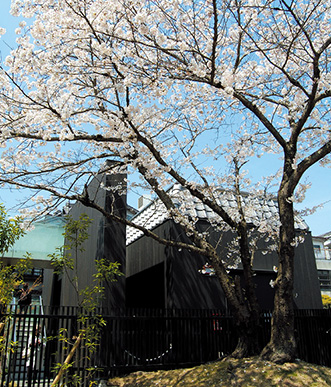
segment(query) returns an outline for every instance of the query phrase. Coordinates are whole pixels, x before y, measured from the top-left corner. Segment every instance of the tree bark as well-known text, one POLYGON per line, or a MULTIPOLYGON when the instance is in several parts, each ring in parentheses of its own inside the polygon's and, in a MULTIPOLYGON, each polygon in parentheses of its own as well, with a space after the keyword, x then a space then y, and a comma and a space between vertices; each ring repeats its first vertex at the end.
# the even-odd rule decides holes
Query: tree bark
POLYGON ((64 362, 60 368, 57 375, 56 376, 51 385, 51 387, 53 387, 57 386, 60 382, 62 377, 65 373, 69 364, 81 342, 83 338, 83 333, 80 333, 75 342, 72 348, 69 353, 64 362))
POLYGON ((236 358, 241 358, 256 355, 260 353, 259 329, 260 325, 260 309, 256 294, 256 286, 253 277, 253 272, 247 232, 247 225, 244 217, 238 228, 241 261, 243 270, 245 294, 242 293, 242 285, 239 278, 235 279, 235 286, 238 297, 241 300, 242 304, 239 308, 239 314, 238 311, 233 312, 237 322, 236 324, 238 337, 238 342, 232 356, 236 358))
POLYGON ((252 356, 259 354, 261 349, 260 345, 259 334, 259 322, 249 316, 246 320, 237 324, 237 329, 238 341, 235 349, 232 353, 231 356, 239 359, 252 356))
POLYGON ((295 241, 294 218, 293 204, 287 190, 281 189, 278 196, 279 211, 281 223, 280 231, 279 252, 279 262, 278 275, 275 284, 275 290, 274 309, 271 324, 271 337, 269 342, 266 347, 262 350, 261 355, 262 358, 278 363, 290 362, 294 360, 296 356, 296 343, 294 331, 294 315, 293 292, 294 270, 294 255, 295 241))
POLYGON ((259 331, 260 321, 260 312, 257 302, 252 302, 243 294, 239 276, 236 276, 234 280, 231 280, 218 264, 218 257, 216 255, 211 255, 211 260, 221 285, 231 308, 237 329, 238 341, 236 347, 231 356, 237 358, 242 358, 257 355, 260 353, 259 331))

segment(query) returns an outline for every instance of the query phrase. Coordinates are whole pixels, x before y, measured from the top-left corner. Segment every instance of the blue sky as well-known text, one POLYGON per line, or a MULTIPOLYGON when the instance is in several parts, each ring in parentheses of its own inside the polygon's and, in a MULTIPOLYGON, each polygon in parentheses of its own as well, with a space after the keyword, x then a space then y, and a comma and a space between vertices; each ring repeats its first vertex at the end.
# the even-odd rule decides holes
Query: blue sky
MULTIPOLYGON (((312 183, 312 188, 308 191, 305 202, 298 208, 311 207, 326 202, 326 204, 312 215, 305 218, 313 235, 319 235, 331 230, 331 169, 315 166, 303 177, 312 183)), ((10 0, 1 0, 0 27, 6 28, 7 34, 0 39, 0 45, 1 59, 4 60, 9 51, 9 47, 15 47, 15 28, 17 27, 19 20, 11 16, 9 12, 10 8, 10 0)), ((10 191, 7 189, 0 189, 0 202, 3 202, 8 209, 15 205, 17 201, 24 200, 25 195, 14 190, 10 191)), ((261 169, 257 172, 260 175, 268 174, 268 165, 264 165, 265 171, 261 169)))
POLYGON ((7 54, 9 50, 7 44, 9 44, 12 48, 15 43, 15 29, 19 23, 18 19, 10 15, 10 8, 11 0, 1 0, 0 24, 0 28, 1 27, 5 28, 7 32, 5 37, 0 40, 0 44, 1 56, 3 60, 5 57, 4 53, 7 54))

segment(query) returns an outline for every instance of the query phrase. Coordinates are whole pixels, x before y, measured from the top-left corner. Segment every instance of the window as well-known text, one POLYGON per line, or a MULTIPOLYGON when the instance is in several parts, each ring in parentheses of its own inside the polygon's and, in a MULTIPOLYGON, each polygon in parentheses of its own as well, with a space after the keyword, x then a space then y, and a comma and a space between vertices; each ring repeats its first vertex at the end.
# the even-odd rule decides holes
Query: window
POLYGON ((325 290, 327 289, 331 289, 331 271, 329 270, 318 270, 318 276, 320 284, 320 288, 325 290))
POLYGON ((317 259, 325 259, 324 251, 322 249, 320 245, 315 244, 313 245, 315 257, 317 259))
POLYGON ((331 247, 329 244, 325 250, 326 254, 326 259, 331 259, 331 247))

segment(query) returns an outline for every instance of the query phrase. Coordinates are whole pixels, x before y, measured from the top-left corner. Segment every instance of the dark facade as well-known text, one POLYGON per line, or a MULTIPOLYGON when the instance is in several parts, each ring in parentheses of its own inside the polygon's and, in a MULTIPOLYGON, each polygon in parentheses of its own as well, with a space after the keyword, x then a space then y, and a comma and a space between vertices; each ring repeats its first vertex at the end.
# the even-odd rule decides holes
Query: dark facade
MULTIPOLYGON (((142 236, 127 247, 127 257, 126 272, 127 282, 126 293, 127 305, 133 307, 151 307, 191 309, 227 308, 227 303, 220 284, 216 276, 204 275, 200 272, 206 262, 206 258, 185 250, 180 251, 175 248, 163 246, 150 238, 142 236)), ((322 307, 315 261, 310 232, 305 236, 305 242, 298 245, 296 249, 295 260, 294 302, 296 307, 300 309, 313 309, 322 307)), ((268 253, 267 255, 257 252, 254 259, 254 268, 256 275, 257 295, 262 309, 272 309, 274 292, 269 282, 277 278, 274 269, 278 262, 276 253, 268 253)), ((153 231, 164 238, 169 237, 174 240, 187 241, 187 238, 178 225, 168 219, 153 231)), ((234 236, 229 232, 222 236, 222 242, 218 248, 220 256, 225 254, 226 246, 234 236)), ((210 231, 209 236, 211 242, 219 240, 220 235, 216 232, 210 231)), ((206 222, 200 221, 198 226, 203 230, 210 226, 206 222)), ((233 275, 241 275, 240 265, 237 270, 231 270, 233 275)))
MULTIPOLYGON (((203 275, 201 271, 206 263, 206 258, 192 252, 162 245, 150 238, 141 236, 128 243, 129 238, 124 225, 108 220, 99 212, 76 202, 69 213, 76 220, 84 212, 92 221, 88 231, 90 236, 84 246, 85 250, 79 257, 76 268, 81 290, 92 283, 96 259, 104 258, 119 262, 125 276, 119 277, 117 282, 105 284, 106 296, 102 306, 115 308, 132 307, 194 309, 227 309, 227 302, 220 284, 216 276, 203 275)), ((297 246, 295 256, 294 302, 298 309, 313 309, 322 307, 320 292, 311 236, 308 231, 305 236, 305 241, 297 246)), ((126 217, 126 186, 119 191, 113 188, 124 185, 126 173, 101 174, 94 178, 87 188, 89 197, 106 210, 122 217, 126 217)), ((262 309, 271 309, 273 305, 274 290, 270 284, 276 277, 275 267, 279 264, 276 252, 263 255, 262 251, 266 247, 262 245, 255 255, 253 267, 256 274, 257 295, 262 309)), ((67 277, 54 275, 52 285, 51 305, 77 305, 77 298, 67 277)), ((209 241, 214 245, 218 244, 218 253, 221 258, 226 259, 227 247, 234 235, 230 232, 221 234, 212 228, 207 220, 200 219, 196 224, 200 232, 208 232, 209 241)), ((165 219, 152 229, 163 238, 189 242, 187 237, 178 224, 168 219, 165 219)), ((239 265, 231 274, 243 277, 239 265)), ((161 214, 154 211, 155 217, 161 214)))
MULTIPOLYGON (((93 280, 93 276, 96 272, 95 260, 105 258, 112 262, 119 262, 121 272, 125 274, 125 226, 105 218, 100 212, 92 208, 84 206, 80 202, 76 202, 71 209, 69 214, 74 220, 78 220, 80 215, 84 213, 92 220, 88 230, 90 236, 88 240, 83 243, 84 251, 80 253, 76 263, 76 274, 79 280, 79 288, 82 289, 92 285, 93 280)), ((117 174, 100 174, 94 178, 87 188, 89 198, 107 211, 122 217, 126 217, 126 192, 125 187, 119 191, 114 188, 124 184, 126 175, 125 173, 119 173, 117 174)), ((77 296, 67 276, 63 274, 60 276, 54 275, 52 283, 52 296, 50 302, 53 305, 59 305, 74 306, 78 304, 77 296)), ((106 307, 123 307, 125 304, 125 278, 122 276, 117 278, 117 282, 104 283, 105 291, 105 296, 101 306, 106 307)))

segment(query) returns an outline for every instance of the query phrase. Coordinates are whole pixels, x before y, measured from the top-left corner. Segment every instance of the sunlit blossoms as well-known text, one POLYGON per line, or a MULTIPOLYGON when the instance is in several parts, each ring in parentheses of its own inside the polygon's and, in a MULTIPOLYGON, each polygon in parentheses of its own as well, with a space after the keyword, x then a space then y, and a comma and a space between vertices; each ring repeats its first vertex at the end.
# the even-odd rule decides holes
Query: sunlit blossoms
POLYGON ((295 236, 293 203, 295 199, 303 200, 306 186, 300 183, 303 174, 318 161, 328 166, 331 149, 330 117, 331 77, 329 73, 331 1, 241 1, 157 0, 153 1, 59 0, 12 0, 12 14, 29 18, 26 23, 21 23, 17 31, 17 46, 5 60, 0 72, 1 182, 48 192, 55 198, 51 203, 38 198, 38 203, 53 206, 66 199, 79 200, 82 189, 88 178, 95 175, 106 159, 115 160, 129 172, 129 188, 151 191, 161 200, 174 220, 182 225, 196 246, 203 250, 224 275, 223 284, 230 296, 234 292, 226 283, 226 270, 203 235, 195 232, 195 220, 178 211, 166 189, 176 183, 215 213, 215 227, 225 224, 238 236, 238 245, 246 243, 249 254, 254 252, 254 240, 246 241, 248 223, 270 241, 279 232, 280 265, 274 287, 290 298, 294 247, 299 241, 295 236), (273 153, 279 154, 271 170, 255 184, 250 175, 250 160, 261 163, 273 153), (254 200, 268 200, 273 192, 278 200, 278 217, 266 218, 255 212, 254 200), (220 188, 232 193, 236 204, 230 209, 224 207, 216 195, 220 188), (290 280, 284 283, 285 273, 290 280))

